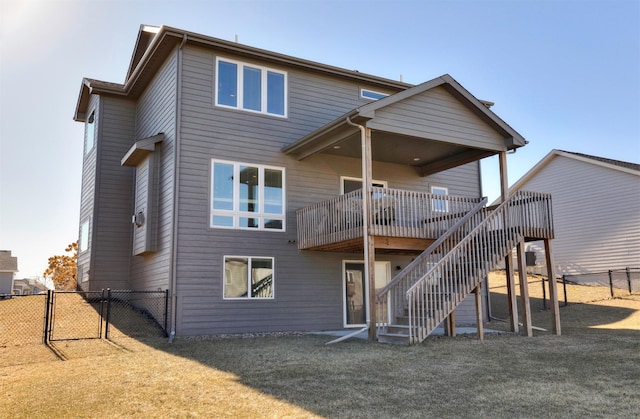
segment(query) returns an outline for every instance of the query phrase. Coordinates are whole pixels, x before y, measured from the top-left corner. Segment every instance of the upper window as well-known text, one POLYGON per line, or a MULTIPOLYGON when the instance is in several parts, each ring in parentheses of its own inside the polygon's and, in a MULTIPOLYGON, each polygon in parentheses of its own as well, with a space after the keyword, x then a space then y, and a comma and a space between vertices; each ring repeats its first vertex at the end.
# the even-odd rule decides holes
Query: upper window
POLYGON ((377 100, 384 98, 388 96, 388 94, 383 93, 370 90, 366 89, 361 89, 360 92, 361 97, 364 98, 368 99, 377 100))
POLYGON ((85 154, 90 152, 94 146, 95 140, 95 112, 92 112, 88 119, 86 121, 85 126, 86 124, 85 143, 85 154))
POLYGON ((262 299, 274 297, 273 275, 274 271, 274 259, 269 257, 224 256, 224 299, 262 299))
POLYGON ((288 73, 268 68, 225 59, 217 59, 216 66, 216 105, 272 115, 286 117, 287 99, 286 90, 288 73))
POLYGON ((282 168, 223 161, 212 160, 212 171, 211 219, 209 224, 213 227, 224 228, 270 230, 285 230, 285 172, 282 168))
MULTIPOLYGON (((341 193, 344 194, 355 191, 355 190, 362 189, 362 179, 359 178, 342 176, 341 179, 341 193)), ((372 186, 376 187, 387 188, 387 181, 372 180, 372 186)))
MULTIPOLYGON (((439 212, 448 212, 448 201, 445 199, 432 199, 432 211, 439 212)), ((444 187, 432 186, 431 189, 431 193, 435 195, 444 195, 444 196, 448 195, 448 189, 444 187)))

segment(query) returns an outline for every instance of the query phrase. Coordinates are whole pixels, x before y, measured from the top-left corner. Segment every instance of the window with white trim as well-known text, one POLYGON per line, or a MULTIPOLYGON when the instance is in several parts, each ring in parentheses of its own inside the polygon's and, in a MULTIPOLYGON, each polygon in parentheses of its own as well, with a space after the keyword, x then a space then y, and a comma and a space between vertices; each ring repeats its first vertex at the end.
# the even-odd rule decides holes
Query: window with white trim
POLYGON ((285 231, 285 168, 216 160, 212 160, 211 203, 211 213, 210 226, 216 228, 271 230, 285 231))
POLYGON ((286 118, 287 100, 287 73, 258 65, 248 64, 232 60, 216 58, 216 75, 215 104, 219 106, 232 108, 278 116, 286 118))
POLYGON ((274 299, 274 258, 268 257, 230 256, 224 256, 224 272, 223 291, 224 299, 274 299))
MULTIPOLYGON (((354 177, 341 176, 341 194, 345 194, 362 188, 362 179, 354 177)), ((387 188, 387 181, 372 180, 372 186, 375 187, 387 188)))
POLYGON ((85 122, 86 129, 85 134, 85 154, 87 154, 93 149, 95 142, 95 112, 92 112, 85 122))
MULTIPOLYGON (((445 199, 432 199, 431 205, 432 207, 432 211, 437 212, 449 212, 448 205, 448 201, 445 199)), ((437 195, 441 195, 445 196, 448 195, 448 189, 444 187, 435 186, 431 186, 431 194, 437 195)))
POLYGON ((360 93, 361 98, 369 99, 374 100, 378 100, 384 98, 388 96, 388 94, 375 91, 366 89, 362 89, 361 88, 360 93))
POLYGON ((90 224, 90 220, 87 220, 82 223, 80 230, 80 234, 78 248, 79 252, 83 252, 89 249, 89 244, 90 224))

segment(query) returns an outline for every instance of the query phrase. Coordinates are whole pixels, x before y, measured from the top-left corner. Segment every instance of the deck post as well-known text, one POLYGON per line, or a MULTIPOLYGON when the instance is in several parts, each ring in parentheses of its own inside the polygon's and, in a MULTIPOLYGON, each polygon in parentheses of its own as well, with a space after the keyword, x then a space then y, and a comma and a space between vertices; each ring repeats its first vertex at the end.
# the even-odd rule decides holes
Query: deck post
POLYGON ((456 331, 455 309, 447 316, 444 323, 446 336, 455 337, 457 332, 456 331))
POLYGON ((532 327, 530 303, 528 288, 528 280, 527 276, 524 246, 524 240, 520 240, 517 245, 517 251, 518 269, 520 286, 520 290, 522 309, 523 324, 525 330, 526 336, 531 337, 533 336, 532 327))
POLYGON ((377 324, 376 305, 375 274, 375 245, 373 236, 371 234, 371 215, 372 169, 371 128, 365 128, 362 137, 362 182, 363 200, 362 204, 363 214, 363 231, 365 267, 365 272, 368 282, 368 293, 369 329, 368 337, 370 341, 376 341, 377 324))
POLYGON ((559 336, 561 335, 561 328, 559 312, 559 304, 558 299, 557 284, 555 276, 555 270, 554 261, 552 253, 552 247, 550 238, 544 240, 547 271, 549 286, 549 297, 552 315, 552 329, 555 334, 559 336))
MULTIPOLYGON (((519 333, 518 319, 517 302, 515 294, 515 288, 513 260, 513 252, 509 251, 508 255, 505 259, 506 279, 509 312, 511 331, 515 333, 519 333)), ((505 202, 509 196, 507 166, 507 152, 502 150, 499 154, 500 184, 501 188, 501 202, 505 202)), ((507 227, 505 219, 505 230, 507 227)))
POLYGON ((483 321, 482 302, 481 293, 482 283, 481 281, 475 289, 474 288, 475 300, 476 318, 478 339, 483 342, 484 339, 484 334, 483 321))
POLYGON ((358 128, 361 133, 361 154, 362 186, 362 206, 363 228, 364 272, 368 287, 368 298, 367 323, 369 327, 368 334, 369 341, 377 341, 376 293, 375 286, 375 247, 374 238, 371 234, 371 219, 370 214, 371 210, 372 174, 372 157, 371 138, 372 132, 371 128, 352 122, 348 116, 345 121, 350 125, 358 128))

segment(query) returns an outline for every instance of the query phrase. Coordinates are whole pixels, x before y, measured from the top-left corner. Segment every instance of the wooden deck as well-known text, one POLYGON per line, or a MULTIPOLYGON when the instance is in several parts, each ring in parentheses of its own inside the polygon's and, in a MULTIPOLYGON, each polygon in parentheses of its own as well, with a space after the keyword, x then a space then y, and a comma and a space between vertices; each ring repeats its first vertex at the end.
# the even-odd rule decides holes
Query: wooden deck
MULTIPOLYGON (((420 253, 477 204, 481 199, 437 195, 412 191, 384 188, 373 188, 371 200, 370 233, 373 238, 375 248, 382 253, 420 253)), ((358 190, 329 200, 316 203, 297 211, 298 237, 298 247, 302 250, 311 250, 341 252, 362 252, 363 245, 362 191, 358 190)))

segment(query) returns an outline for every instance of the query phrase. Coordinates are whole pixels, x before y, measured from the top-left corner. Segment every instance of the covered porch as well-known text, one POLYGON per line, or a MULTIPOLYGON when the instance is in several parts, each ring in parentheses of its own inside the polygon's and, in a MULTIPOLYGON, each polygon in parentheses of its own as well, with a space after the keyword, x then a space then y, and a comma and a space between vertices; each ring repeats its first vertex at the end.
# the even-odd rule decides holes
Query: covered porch
MULTIPOLYGON (((376 340, 376 302, 374 268, 376 253, 418 254, 433 246, 450 228, 460 224, 464 216, 484 205, 480 196, 459 197, 432 194, 427 191, 373 187, 372 162, 382 162, 412 167, 418 177, 425 177, 495 155, 499 155, 501 201, 508 199, 506 153, 526 145, 525 139, 489 109, 492 104, 477 99, 447 74, 406 90, 359 107, 324 125, 297 141, 283 148, 284 153, 301 161, 315 155, 335 155, 361 161, 362 189, 312 204, 297 210, 298 248, 304 250, 347 252, 363 252, 365 264, 365 277, 370 285, 367 321, 370 339, 376 340)), ((517 329, 517 306, 513 303, 512 326, 517 329)), ((513 272, 511 258, 506 258, 509 272, 513 272)), ((510 290, 514 289, 513 275, 507 285, 510 290)), ((559 317, 554 328, 559 333, 559 317)))

